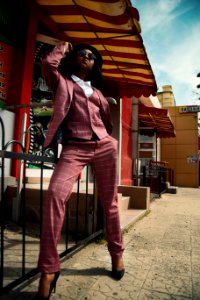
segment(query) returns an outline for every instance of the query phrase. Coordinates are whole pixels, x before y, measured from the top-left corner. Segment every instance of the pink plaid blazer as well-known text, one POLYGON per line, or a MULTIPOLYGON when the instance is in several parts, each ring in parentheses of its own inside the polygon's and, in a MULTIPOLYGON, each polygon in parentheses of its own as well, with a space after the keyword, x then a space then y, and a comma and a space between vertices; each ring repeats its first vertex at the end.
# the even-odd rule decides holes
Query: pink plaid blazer
MULTIPOLYGON (((44 147, 48 147, 52 141, 59 127, 63 120, 67 115, 72 101, 73 93, 73 81, 69 79, 64 78, 57 70, 60 63, 60 61, 63 57, 64 53, 64 43, 62 43, 57 46, 43 59, 42 64, 42 73, 47 84, 50 89, 53 93, 54 99, 54 111, 51 119, 49 123, 49 126, 44 145, 44 147)), ((108 133, 108 134, 112 134, 112 125, 110 113, 109 105, 106 99, 103 95, 99 90, 95 89, 99 97, 101 105, 100 106, 100 114, 103 122, 108 133)))

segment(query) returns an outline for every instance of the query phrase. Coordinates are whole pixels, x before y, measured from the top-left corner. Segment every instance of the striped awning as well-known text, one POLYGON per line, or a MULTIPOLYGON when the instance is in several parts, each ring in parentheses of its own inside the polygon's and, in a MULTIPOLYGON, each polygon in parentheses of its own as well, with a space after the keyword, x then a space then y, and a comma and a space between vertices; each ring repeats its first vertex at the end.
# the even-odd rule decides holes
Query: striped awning
POLYGON ((168 110, 154 107, 147 106, 141 103, 139 105, 139 114, 140 130, 140 134, 146 135, 149 136, 153 136, 156 132, 156 136, 162 138, 166 138, 175 137, 176 135, 173 123, 172 123, 168 110))
POLYGON ((54 33, 56 37, 63 40, 70 41, 74 44, 79 43, 88 43, 96 47, 100 52, 103 57, 103 72, 104 78, 111 82, 115 82, 123 95, 130 96, 134 96, 138 97, 142 95, 147 96, 156 94, 157 88, 155 79, 140 33, 139 14, 136 8, 132 7, 130 0, 112 0, 108 1, 102 0, 30 0, 26 1, 38 8, 38 15, 41 21, 54 33))

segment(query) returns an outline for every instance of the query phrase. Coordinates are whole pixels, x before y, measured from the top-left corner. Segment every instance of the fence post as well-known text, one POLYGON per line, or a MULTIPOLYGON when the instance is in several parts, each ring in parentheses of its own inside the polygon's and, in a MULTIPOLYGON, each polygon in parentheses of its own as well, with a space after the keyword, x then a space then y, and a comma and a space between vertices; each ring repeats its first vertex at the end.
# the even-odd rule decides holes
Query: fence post
MULTIPOLYGON (((0 275, 0 288, 4 287, 3 286, 4 270, 4 236, 5 218, 4 209, 5 205, 5 201, 3 197, 4 191, 4 158, 2 154, 1 163, 1 185, 0 204, 0 212, 1 230, 1 256, 0 275)), ((2 149, 0 150, 3 150, 5 142, 5 130, 3 121, 0 115, 0 121, 2 133, 1 145, 2 149)))
POLYGON ((143 166, 142 169, 143 185, 144 186, 146 186, 147 182, 146 181, 146 166, 143 166))
MULTIPOLYGON (((13 198, 13 202, 12 215, 13 220, 17 222, 19 220, 20 212, 21 191, 22 189, 23 171, 23 167, 24 161, 20 160, 19 162, 18 169, 18 179, 17 192, 16 197, 13 198)), ((24 113, 22 119, 21 137, 21 138, 20 142, 23 147, 25 147, 25 138, 24 134, 26 127, 27 119, 27 115, 28 114, 24 113)), ((25 178, 24 179, 25 181, 25 178)))

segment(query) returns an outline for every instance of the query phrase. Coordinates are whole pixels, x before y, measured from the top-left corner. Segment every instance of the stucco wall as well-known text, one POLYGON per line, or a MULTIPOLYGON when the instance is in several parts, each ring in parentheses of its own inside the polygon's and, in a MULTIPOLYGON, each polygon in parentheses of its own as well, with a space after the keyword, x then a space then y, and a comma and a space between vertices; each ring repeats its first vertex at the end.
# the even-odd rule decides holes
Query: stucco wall
POLYGON ((198 151, 198 134, 197 113, 179 113, 179 107, 166 107, 169 111, 173 123, 175 127, 176 134, 176 138, 168 138, 162 139, 161 150, 161 154, 162 160, 168 161, 168 167, 174 169, 174 183, 176 186, 189 187, 195 187, 195 188, 199 186, 199 180, 198 163, 188 163, 188 157, 197 155, 198 151))

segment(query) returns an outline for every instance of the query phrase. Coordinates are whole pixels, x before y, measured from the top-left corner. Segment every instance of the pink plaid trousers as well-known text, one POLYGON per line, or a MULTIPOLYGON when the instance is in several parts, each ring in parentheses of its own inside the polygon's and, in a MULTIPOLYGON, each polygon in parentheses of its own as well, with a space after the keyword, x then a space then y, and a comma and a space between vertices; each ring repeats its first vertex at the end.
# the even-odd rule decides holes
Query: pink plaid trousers
POLYGON ((66 203, 70 196, 74 184, 83 168, 87 164, 91 164, 96 180, 98 194, 104 211, 105 219, 106 238, 109 252, 112 257, 122 257, 123 251, 123 243, 119 217, 117 194, 117 186, 116 182, 117 176, 117 141, 110 136, 108 136, 100 141, 78 142, 70 142, 65 146, 63 148, 59 161, 54 170, 49 186, 46 198, 45 198, 42 233, 40 244, 40 251, 38 263, 38 271, 45 273, 52 273, 58 271, 60 268, 59 258, 57 250, 57 245, 60 238, 65 212, 66 203))

